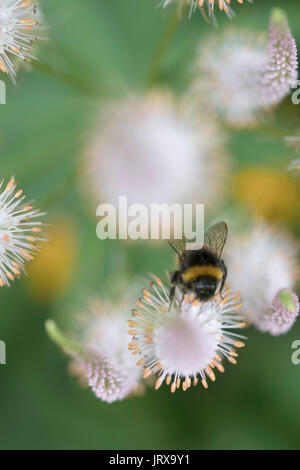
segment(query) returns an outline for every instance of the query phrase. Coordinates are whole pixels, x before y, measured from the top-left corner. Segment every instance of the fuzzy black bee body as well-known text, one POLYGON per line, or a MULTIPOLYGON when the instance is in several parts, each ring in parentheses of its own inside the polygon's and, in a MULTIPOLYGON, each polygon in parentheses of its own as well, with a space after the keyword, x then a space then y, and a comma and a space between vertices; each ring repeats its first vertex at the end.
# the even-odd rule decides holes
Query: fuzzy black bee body
POLYGON ((205 234, 205 243, 203 248, 196 250, 186 250, 184 242, 184 248, 180 250, 174 242, 168 242, 178 255, 178 270, 170 274, 171 289, 170 292, 170 306, 174 299, 176 286, 181 288, 183 295, 187 293, 194 293, 196 299, 203 301, 209 301, 219 290, 221 294, 227 277, 227 269, 225 263, 221 258, 221 254, 227 237, 228 230, 225 222, 220 222, 209 229, 205 234))

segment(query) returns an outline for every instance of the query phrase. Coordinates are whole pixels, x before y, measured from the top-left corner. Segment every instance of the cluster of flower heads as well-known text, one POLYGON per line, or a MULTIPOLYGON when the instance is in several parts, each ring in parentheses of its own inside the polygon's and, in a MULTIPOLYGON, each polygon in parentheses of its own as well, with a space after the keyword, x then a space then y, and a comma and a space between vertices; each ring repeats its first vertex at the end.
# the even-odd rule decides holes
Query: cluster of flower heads
POLYGON ((228 360, 231 364, 236 364, 238 355, 236 348, 244 347, 243 336, 235 331, 246 327, 240 310, 242 306, 239 292, 231 292, 230 287, 226 286, 222 296, 218 294, 211 300, 207 302, 199 302, 193 294, 182 297, 182 293, 177 289, 174 302, 170 309, 170 299, 167 288, 159 277, 154 277, 149 290, 144 289, 143 294, 132 313, 132 319, 128 320, 130 337, 129 348, 138 360, 136 364, 144 366, 143 377, 156 376, 155 388, 158 389, 164 382, 171 387, 172 394, 182 385, 183 390, 198 384, 199 378, 204 388, 208 387, 207 379, 215 381, 215 371, 224 372, 223 360, 228 360))
POLYGON ((32 45, 37 39, 35 31, 40 25, 39 19, 40 15, 39 9, 35 1, 29 0, 0 0, 0 70, 10 76, 14 82, 16 74, 16 66, 15 59, 27 62, 37 58, 32 54, 32 45))
POLYGON ((229 274, 229 281, 234 288, 239 288, 243 299, 243 312, 247 323, 252 324, 262 332, 267 332, 275 336, 285 333, 292 327, 299 313, 299 305, 297 297, 293 292, 299 273, 299 268, 297 264, 298 247, 296 242, 291 237, 285 233, 262 222, 255 222, 244 235, 236 235, 229 241, 227 257, 229 274))
POLYGON ((23 189, 17 189, 17 185, 13 177, 5 186, 3 178, 0 182, 0 286, 9 286, 11 281, 20 276, 24 268, 25 263, 31 261, 38 250, 37 242, 43 240, 40 236, 42 229, 42 222, 38 220, 40 216, 44 215, 38 210, 33 209, 32 205, 23 203, 26 197, 23 193, 23 189))
MULTIPOLYGON (((27 62, 37 58, 33 54, 33 44, 38 38, 36 31, 40 26, 40 21, 41 15, 38 0, 1 0, 0 5, 0 71, 9 75, 15 83, 16 68, 20 60, 27 62)), ((216 5, 230 17, 233 17, 233 11, 230 6, 230 0, 163 0, 162 4, 165 8, 169 3, 178 2, 180 7, 185 7, 189 5, 190 15, 198 8, 203 12, 207 11, 209 16, 214 19, 214 11, 216 5)), ((242 4, 244 0, 237 0, 238 3, 242 4)), ((253 0, 247 0, 249 3, 253 0)))
POLYGON ((255 124, 260 114, 281 102, 289 93, 291 89, 295 84, 298 76, 297 50, 295 40, 291 33, 286 16, 282 10, 276 9, 272 13, 270 22, 268 43, 265 35, 249 32, 229 29, 221 36, 214 35, 200 45, 197 62, 195 68, 195 77, 190 92, 192 97, 196 99, 201 107, 205 106, 213 109, 229 123, 238 126, 245 126, 255 124))
POLYGON ((222 296, 218 293, 211 302, 201 303, 191 296, 185 296, 181 303, 180 292, 176 292, 175 302, 169 312, 170 299, 167 286, 155 275, 149 290, 143 290, 143 296, 137 303, 137 309, 133 310, 132 317, 128 322, 130 329, 127 333, 128 304, 115 307, 95 301, 89 306, 89 312, 93 312, 92 316, 83 314, 78 317, 81 334, 81 341, 77 342, 62 333, 53 321, 47 321, 46 328, 51 339, 63 349, 72 359, 70 371, 80 378, 80 382, 88 385, 98 399, 110 403, 121 400, 134 393, 138 393, 142 388, 142 378, 146 379, 151 376, 156 376, 155 389, 159 388, 164 381, 171 386, 172 393, 182 385, 183 390, 188 389, 192 384, 197 385, 199 378, 204 388, 208 388, 208 379, 215 382, 215 371, 224 372, 224 359, 228 360, 231 364, 236 364, 238 355, 236 350, 244 346, 244 337, 237 332, 245 326, 240 310, 242 306, 238 292, 230 293, 230 287, 226 286, 222 296), (128 346, 128 333, 132 337, 128 346))
MULTIPOLYGON (((234 16, 234 12, 230 5, 232 0, 163 0, 162 3, 163 7, 165 7, 172 3, 177 2, 179 5, 180 9, 187 7, 189 8, 189 17, 199 8, 202 13, 208 12, 209 17, 214 19, 214 14, 216 9, 219 8, 220 11, 224 11, 230 19, 234 16)), ((239 4, 243 4, 245 0, 236 0, 239 4)), ((247 0, 248 2, 252 2, 252 0, 247 0)))
POLYGON ((183 295, 180 288, 176 288, 174 301, 170 304, 169 283, 164 283, 158 276, 153 276, 148 288, 142 290, 142 295, 138 300, 126 327, 128 304, 114 306, 93 301, 89 306, 89 314, 81 314, 78 318, 81 335, 80 344, 62 334, 51 320, 46 324, 49 336, 73 358, 72 369, 92 390, 97 398, 108 403, 123 399, 139 390, 143 379, 158 390, 165 382, 173 393, 180 388, 186 390, 199 384, 207 390, 209 380, 216 381, 216 371, 223 373, 225 361, 236 365, 239 349, 245 346, 245 336, 240 333, 245 327, 252 324, 260 331, 275 336, 289 332, 299 314, 299 300, 293 290, 298 275, 297 256, 298 247, 290 237, 261 222, 253 223, 246 235, 232 237, 226 256, 230 282, 209 301, 200 302, 193 293, 183 295))
POLYGON ((84 382, 89 386, 98 399, 109 403, 123 399, 131 394, 139 392, 139 384, 142 372, 141 368, 136 366, 136 362, 128 350, 128 341, 126 319, 128 315, 129 306, 125 304, 116 306, 101 303, 97 300, 92 300, 85 311, 78 316, 78 324, 81 330, 79 342, 75 341, 62 334, 52 321, 47 322, 47 329, 50 336, 67 354, 73 358, 71 369, 84 382))
MULTIPOLYGON (((142 379, 155 378, 155 389, 159 389, 165 381, 173 393, 182 386, 183 391, 200 382, 204 388, 208 388, 208 379, 215 381, 215 371, 224 372, 224 361, 236 364, 238 355, 237 350, 243 347, 245 337, 239 333, 248 323, 275 336, 288 332, 299 314, 299 301, 293 290, 298 273, 295 261, 298 248, 287 236, 258 223, 245 237, 236 237, 231 243, 228 256, 231 289, 229 285, 207 302, 200 302, 193 294, 182 297, 181 289, 176 289, 174 302, 170 305, 169 286, 156 276, 138 301, 130 319, 128 333, 126 323, 128 309, 126 305, 113 306, 93 302, 89 317, 85 316, 81 341, 76 341, 63 334, 51 320, 46 325, 49 336, 72 358, 73 369, 91 389, 97 398, 109 403, 123 399, 139 389, 142 379)), ((130 202, 152 203, 155 191, 156 202, 183 203, 198 200, 210 204, 221 187, 227 165, 223 149, 224 140, 213 114, 216 110, 230 123, 242 125, 255 122, 258 113, 279 103, 290 91, 296 81, 298 69, 296 45, 289 28, 286 16, 279 10, 274 10, 270 21, 269 40, 246 33, 227 32, 222 38, 214 37, 201 47, 198 63, 198 77, 190 91, 205 104, 204 113, 197 112, 188 100, 174 98, 169 92, 159 91, 125 98, 102 113, 86 154, 86 167, 90 177, 90 186, 97 199, 115 202, 121 193, 127 195, 130 202)), ((9 285, 24 269, 25 263, 33 259, 42 230, 41 213, 23 202, 25 197, 12 178, 7 185, 0 181, 0 286, 9 285)), ((32 54, 32 44, 36 39, 35 30, 39 25, 37 5, 30 0, 0 0, 0 70, 14 79, 17 70, 14 58, 29 61, 35 58, 32 54)), ((189 7, 191 14, 198 8, 212 18, 217 7, 231 18, 233 14, 229 0, 177 0, 180 7, 189 7)), ((300 169, 300 160, 294 160, 294 169, 300 169)), ((176 0, 164 0, 165 7, 176 0)))

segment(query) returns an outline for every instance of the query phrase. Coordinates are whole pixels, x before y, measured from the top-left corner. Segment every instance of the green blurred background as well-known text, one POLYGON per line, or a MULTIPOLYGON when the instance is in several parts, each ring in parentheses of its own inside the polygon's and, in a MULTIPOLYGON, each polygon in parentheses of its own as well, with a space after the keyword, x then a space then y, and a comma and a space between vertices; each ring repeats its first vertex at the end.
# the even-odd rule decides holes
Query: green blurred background
MULTIPOLYGON (((82 194, 77 177, 81 160, 81 150, 95 109, 110 97, 146 88, 157 44, 175 12, 173 6, 164 10, 156 8, 158 0, 44 0, 42 4, 49 41, 43 43, 39 54, 41 61, 32 68, 31 73, 19 73, 17 87, 8 84, 7 105, 0 107, 0 138, 1 176, 8 178, 13 174, 38 207, 47 209, 46 222, 52 223, 52 256, 45 260, 45 289, 40 287, 38 274, 16 281, 10 289, 1 288, 0 337, 7 344, 7 364, 0 366, 0 449, 298 449, 300 442, 300 367, 291 363, 292 341, 300 338, 300 322, 284 337, 272 338, 249 329, 247 346, 241 353, 238 366, 231 366, 205 391, 198 387, 172 395, 165 386, 158 393, 149 388, 146 395, 110 405, 98 401, 89 390, 81 389, 66 371, 68 361, 46 335, 44 325, 46 318, 54 317, 61 326, 68 325, 68 321, 90 292, 105 296, 115 296, 114 283, 121 278, 130 284, 150 271, 160 274, 173 265, 173 256, 165 246, 142 242, 137 243, 101 242, 96 238, 96 220, 94 208, 82 194)), ((294 155, 282 142, 282 136, 294 134, 300 123, 299 106, 294 106, 288 98, 272 117, 271 122, 258 129, 238 132, 229 130, 230 146, 234 159, 234 173, 249 167, 276 168, 283 171, 294 155)), ((189 21, 183 18, 163 57, 155 85, 167 85, 179 93, 185 90, 197 44, 207 33, 221 34, 228 21, 225 15, 218 14, 219 27, 216 31, 197 14, 189 21)), ((257 0, 254 4, 234 5, 237 16, 233 26, 267 30, 270 8, 283 5, 288 14, 292 30, 300 46, 300 8, 296 0, 257 0)), ((294 216, 292 220, 281 220, 297 235, 300 231, 298 217, 294 216)), ((232 208, 232 197, 228 196, 224 209, 232 208)))

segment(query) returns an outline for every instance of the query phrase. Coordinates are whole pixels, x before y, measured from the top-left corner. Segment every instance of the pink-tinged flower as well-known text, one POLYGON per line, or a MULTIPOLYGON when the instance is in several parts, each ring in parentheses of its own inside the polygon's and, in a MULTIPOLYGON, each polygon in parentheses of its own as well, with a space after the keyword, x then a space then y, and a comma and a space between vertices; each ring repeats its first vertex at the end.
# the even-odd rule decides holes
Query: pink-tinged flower
POLYGON ((222 361, 226 359, 235 365, 237 355, 235 348, 244 347, 243 337, 231 330, 242 329, 245 325, 239 312, 241 305, 238 291, 231 294, 229 286, 225 287, 222 299, 218 293, 213 300, 206 302, 200 302, 191 296, 185 296, 181 303, 181 293, 177 290, 174 303, 169 310, 170 301, 168 289, 159 278, 155 277, 149 290, 143 289, 143 295, 137 303, 137 308, 132 312, 133 318, 128 321, 130 339, 129 348, 138 360, 136 364, 144 366, 143 378, 157 375, 155 387, 157 390, 165 381, 167 385, 171 385, 171 392, 175 392, 180 386, 185 390, 193 384, 197 385, 199 377, 204 388, 208 388, 207 379, 215 380, 215 371, 224 372, 222 361))
POLYGON ((49 336, 63 351, 66 354, 73 358, 76 368, 76 372, 80 377, 84 376, 87 384, 92 390, 97 398, 101 399, 102 401, 110 403, 115 401, 124 399, 129 394, 129 390, 126 372, 122 370, 116 362, 102 354, 96 349, 89 348, 77 342, 63 334, 52 320, 46 321, 46 329, 49 336))
POLYGON ((126 316, 128 309, 125 305, 114 308, 110 305, 105 305, 97 301, 91 302, 87 311, 80 315, 80 333, 81 339, 74 341, 60 332, 54 322, 50 320, 46 323, 46 328, 50 337, 73 359, 71 368, 78 375, 82 382, 86 382, 98 399, 110 403, 123 399, 134 392, 138 391, 141 378, 141 368, 137 367, 135 359, 128 350, 128 342, 126 316))
POLYGON ((297 80, 298 71, 296 43, 290 31, 286 15, 281 10, 275 9, 271 16, 269 34, 269 45, 265 35, 251 32, 228 30, 221 36, 212 36, 206 41, 201 43, 195 70, 195 78, 191 87, 190 94, 202 110, 204 105, 208 109, 212 108, 229 123, 233 125, 243 127, 256 124, 261 114, 280 102, 287 96, 297 80))
POLYGON ((9 286, 11 281, 13 281, 20 276, 24 268, 25 263, 32 261, 35 254, 38 250, 37 242, 44 240, 40 235, 42 228, 42 222, 36 219, 45 214, 35 209, 29 204, 25 204, 24 201, 26 197, 23 193, 23 189, 17 189, 17 185, 14 178, 12 178, 4 188, 4 179, 0 180, 0 287, 5 285, 9 286))
POLYGON ((97 398, 105 402, 110 403, 122 400, 132 392, 132 385, 129 380, 124 369, 120 368, 119 364, 95 351, 89 351, 87 348, 86 353, 86 358, 82 360, 77 359, 78 364, 81 368, 81 372, 85 373, 88 385, 91 389, 97 398))
POLYGON ((37 57, 32 55, 32 47, 37 38, 35 31, 40 25, 39 22, 40 13, 36 1, 28 0, 1 0, 0 5, 0 70, 10 76, 14 81, 16 74, 16 70, 15 59, 29 62, 37 57))
POLYGON ((297 243, 285 233, 261 222, 252 225, 244 235, 232 236, 228 243, 226 256, 229 275, 229 281, 234 288, 239 288, 243 299, 243 311, 246 321, 261 331, 276 334, 283 333, 290 328, 297 314, 295 309, 291 308, 293 297, 287 292, 292 292, 298 277, 299 268, 297 263, 298 249, 297 243), (286 313, 289 307, 291 313, 286 313))
POLYGON ((261 87, 261 92, 260 97, 262 105, 267 107, 278 103, 288 95, 291 89, 295 86, 298 76, 298 65, 296 41, 291 33, 286 15, 279 9, 275 9, 271 17, 269 32, 269 39, 268 58, 262 78, 261 87))
MULTIPOLYGON (((189 10, 189 16, 191 16, 198 8, 202 11, 208 13, 209 17, 214 18, 214 14, 216 9, 223 11, 227 14, 229 18, 233 18, 235 15, 230 5, 232 0, 163 0, 162 3, 163 7, 165 7, 172 3, 177 2, 182 9, 184 6, 188 6, 189 10)), ((244 0, 236 0, 239 4, 243 4, 244 0)), ((253 0, 246 0, 251 3, 253 0)))
POLYGON ((260 330, 263 332, 269 332, 271 335, 276 336, 283 334, 289 331, 292 327, 296 320, 299 313, 299 301, 297 295, 289 289, 283 287, 276 295, 272 303, 267 310, 262 321, 260 325, 260 330))

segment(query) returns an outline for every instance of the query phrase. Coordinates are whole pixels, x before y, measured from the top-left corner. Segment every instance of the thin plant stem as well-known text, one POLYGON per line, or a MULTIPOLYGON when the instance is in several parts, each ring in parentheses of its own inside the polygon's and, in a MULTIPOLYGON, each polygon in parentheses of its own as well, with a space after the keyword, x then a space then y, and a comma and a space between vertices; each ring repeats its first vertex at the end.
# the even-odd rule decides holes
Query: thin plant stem
MULTIPOLYGON (((171 16, 161 37, 156 47, 153 55, 147 80, 147 85, 150 87, 154 85, 158 81, 164 58, 166 52, 175 34, 180 22, 180 17, 177 11, 171 16)), ((183 7, 182 13, 183 15, 186 9, 187 8, 183 7)))
POLYGON ((100 96, 100 90, 96 89, 96 87, 90 83, 89 83, 82 78, 76 76, 66 71, 62 70, 55 69, 48 64, 44 63, 40 61, 34 61, 30 64, 34 67, 33 68, 54 78, 64 83, 83 94, 90 97, 94 98, 100 96))
POLYGON ((49 195, 41 205, 41 210, 47 210, 56 203, 61 200, 64 196, 68 194, 73 187, 77 180, 79 175, 78 169, 76 167, 69 175, 65 180, 61 186, 54 192, 49 195))

